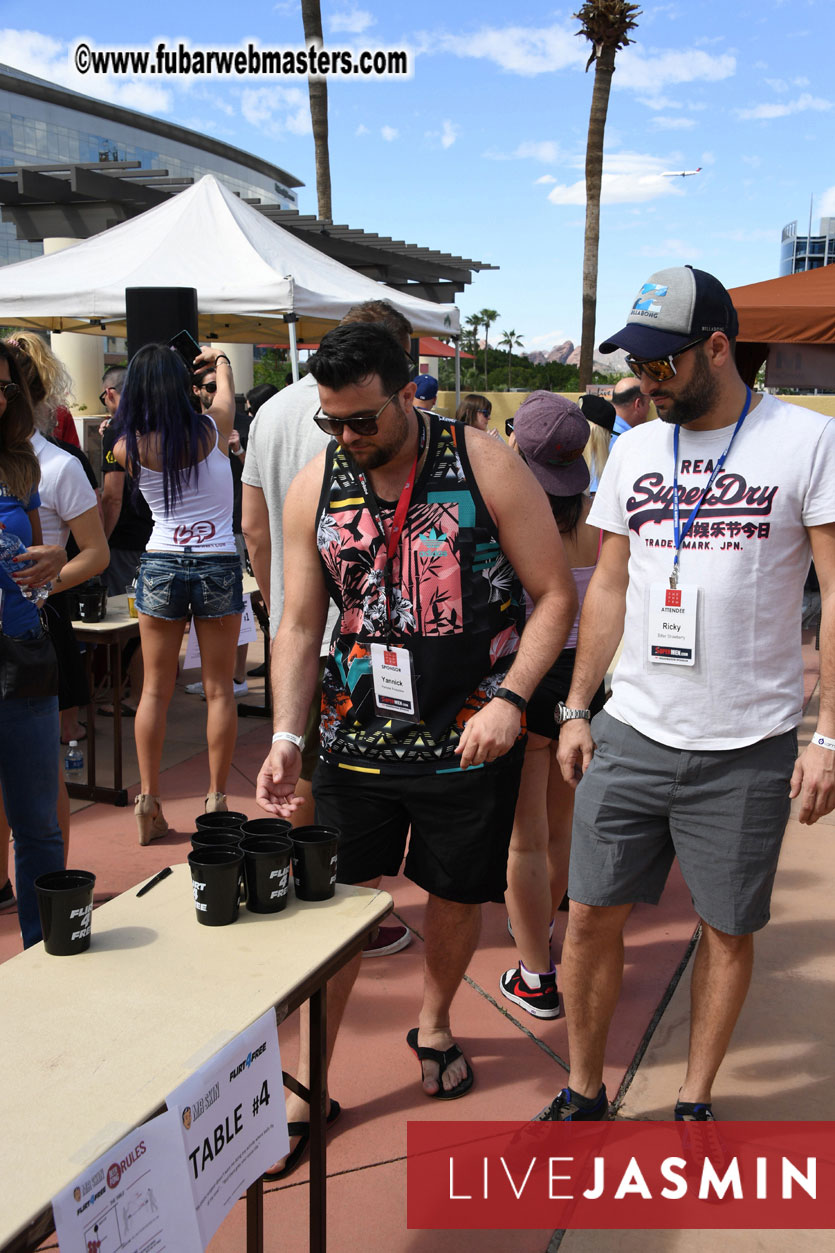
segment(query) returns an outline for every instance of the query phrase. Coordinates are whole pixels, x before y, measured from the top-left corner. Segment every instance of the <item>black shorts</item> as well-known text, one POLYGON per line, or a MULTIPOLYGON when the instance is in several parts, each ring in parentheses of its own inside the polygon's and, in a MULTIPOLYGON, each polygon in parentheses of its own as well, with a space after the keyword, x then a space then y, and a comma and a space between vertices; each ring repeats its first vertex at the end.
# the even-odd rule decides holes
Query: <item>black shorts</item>
POLYGON ((353 884, 399 873, 411 827, 404 874, 421 888, 442 899, 468 904, 504 901, 507 855, 524 755, 524 739, 496 763, 463 771, 417 776, 365 774, 319 762, 313 780, 317 822, 338 828, 341 834, 338 853, 338 882, 353 884))
MULTIPOLYGON (((526 717, 527 730, 553 740, 559 737, 559 726, 555 718, 555 710, 557 702, 566 700, 571 684, 576 654, 576 649, 564 649, 538 686, 528 702, 526 717)), ((601 683, 590 704, 592 717, 603 708, 605 697, 605 686, 601 683)))
POLYGON ((59 683, 58 702, 59 710, 86 705, 89 697, 84 660, 71 624, 71 603, 74 594, 69 591, 50 596, 46 603, 46 620, 57 658, 59 683))

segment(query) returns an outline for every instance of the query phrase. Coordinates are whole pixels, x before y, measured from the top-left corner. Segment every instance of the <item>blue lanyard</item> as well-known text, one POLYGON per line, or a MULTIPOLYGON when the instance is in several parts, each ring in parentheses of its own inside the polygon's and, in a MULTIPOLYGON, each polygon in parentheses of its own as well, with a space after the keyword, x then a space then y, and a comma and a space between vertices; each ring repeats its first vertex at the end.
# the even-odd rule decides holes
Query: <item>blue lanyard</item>
POLYGON ((674 453, 674 490, 673 503, 675 552, 672 573, 670 577, 670 588, 676 588, 678 581, 678 572, 680 548, 690 531, 697 515, 717 476, 723 467, 735 439, 749 411, 752 399, 751 389, 746 386, 746 400, 727 447, 716 462, 707 484, 693 508, 682 530, 680 526, 679 497, 679 487, 677 473, 680 427, 676 424, 673 437, 674 453))

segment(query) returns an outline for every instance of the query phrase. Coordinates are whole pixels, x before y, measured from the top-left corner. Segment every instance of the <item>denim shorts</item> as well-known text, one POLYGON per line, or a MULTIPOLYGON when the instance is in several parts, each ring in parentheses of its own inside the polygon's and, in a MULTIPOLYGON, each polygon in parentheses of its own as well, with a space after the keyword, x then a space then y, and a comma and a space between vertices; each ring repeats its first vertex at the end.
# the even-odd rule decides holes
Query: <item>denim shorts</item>
POLYGON ((241 563, 237 553, 200 554, 187 547, 180 553, 148 552, 142 554, 136 594, 136 609, 149 616, 171 620, 183 620, 191 616, 198 618, 218 618, 243 612, 241 563))

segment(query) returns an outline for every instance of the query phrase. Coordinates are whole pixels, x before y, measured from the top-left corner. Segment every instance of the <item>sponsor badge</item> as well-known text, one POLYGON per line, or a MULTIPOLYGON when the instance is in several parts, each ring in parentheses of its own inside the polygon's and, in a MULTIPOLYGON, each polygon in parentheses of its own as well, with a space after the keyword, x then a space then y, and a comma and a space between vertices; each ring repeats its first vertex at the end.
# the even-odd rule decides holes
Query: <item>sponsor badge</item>
POLYGON ((419 716, 413 659, 407 648, 372 643, 370 647, 375 708, 377 713, 391 719, 413 723, 419 722, 419 716))

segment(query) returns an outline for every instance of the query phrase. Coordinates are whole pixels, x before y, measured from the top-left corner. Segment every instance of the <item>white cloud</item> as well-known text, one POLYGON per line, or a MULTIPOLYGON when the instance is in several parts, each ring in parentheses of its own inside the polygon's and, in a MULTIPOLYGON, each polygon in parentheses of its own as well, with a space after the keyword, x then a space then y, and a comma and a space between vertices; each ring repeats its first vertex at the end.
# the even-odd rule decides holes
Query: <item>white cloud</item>
POLYGON ((376 23, 375 17, 369 12, 355 8, 348 11, 333 14, 327 18, 327 23, 330 30, 334 32, 344 32, 354 34, 361 34, 376 23))
POLYGON ((535 180, 535 185, 549 185, 554 184, 558 181, 554 176, 547 174, 535 180))
POLYGON ((694 119, 686 117, 675 117, 657 116, 652 119, 653 124, 656 129, 667 130, 673 130, 690 129, 695 127, 696 123, 694 119))
POLYGON ((446 118, 442 125, 441 144, 444 149, 450 148, 455 142, 461 128, 446 118))
POLYGON ((359 137, 370 133, 368 127, 361 123, 357 127, 355 131, 355 136, 359 137))
POLYGON ((488 159, 497 160, 530 159, 546 164, 557 164, 561 157, 560 147, 556 141, 522 141, 512 153, 504 153, 489 151, 484 154, 488 159))
POLYGON ((740 156, 743 163, 753 168, 758 168, 762 163, 762 158, 758 155, 754 154, 750 155, 744 155, 740 156))
POLYGON ((736 109, 736 115, 743 120, 769 120, 807 111, 826 112, 835 107, 832 101, 813 96, 808 93, 803 93, 795 100, 784 103, 765 103, 745 109, 736 109))
POLYGON ((566 341, 569 338, 564 329, 558 329, 542 334, 536 335, 528 340, 529 349, 540 345, 547 344, 550 346, 555 346, 566 341))
POLYGON ((387 142, 392 142, 397 139, 399 135, 399 131, 395 128, 385 124, 381 129, 381 137, 387 142))
POLYGON ((668 97, 657 95, 652 96, 639 96, 638 98, 640 103, 653 110, 670 109, 680 109, 683 107, 682 103, 668 97))
POLYGON ((418 36, 415 44, 416 52, 436 56, 442 52, 461 57, 489 60, 508 72, 528 76, 554 72, 569 67, 582 68, 588 56, 574 34, 575 24, 567 22, 561 25, 538 27, 509 26, 502 28, 485 27, 476 32, 461 34, 425 32, 418 36))
MULTIPOLYGON (((36 72, 38 77, 93 97, 149 113, 169 113, 172 108, 172 95, 170 91, 143 79, 115 80, 96 74, 81 75, 70 63, 67 43, 35 31, 6 29, 0 31, 0 46, 3 62, 27 73, 36 72)), ((91 46, 98 47, 97 42, 92 38, 88 40, 91 46)))
POLYGON ((651 258, 669 259, 673 264, 680 264, 699 259, 702 251, 686 242, 673 238, 642 246, 639 250, 640 255, 651 258))
POLYGON ((776 92, 779 94, 786 93, 789 89, 789 85, 785 80, 781 79, 766 78, 764 81, 769 86, 776 92))
POLYGON ((832 186, 822 193, 818 203, 818 210, 821 216, 835 216, 835 186, 832 186))
POLYGON ((734 75, 736 68, 736 58, 730 54, 712 55, 706 52, 690 48, 674 51, 664 51, 649 49, 639 46, 629 46, 618 55, 616 72, 612 82, 616 87, 634 90, 649 98, 657 96, 664 87, 698 81, 713 82, 724 80, 734 75))
POLYGON ((265 130, 269 135, 277 136, 284 133, 305 134, 311 130, 309 107, 305 93, 297 88, 268 87, 264 88, 247 88, 241 94, 241 114, 250 125, 265 130))
MULTIPOLYGON (((673 179, 664 178, 664 170, 669 167, 663 159, 639 153, 625 152, 605 155, 601 189, 601 204, 643 203, 664 196, 681 196, 683 192, 673 179)), ((554 186, 548 196, 549 202, 559 205, 583 205, 586 199, 584 179, 571 184, 554 186)))

